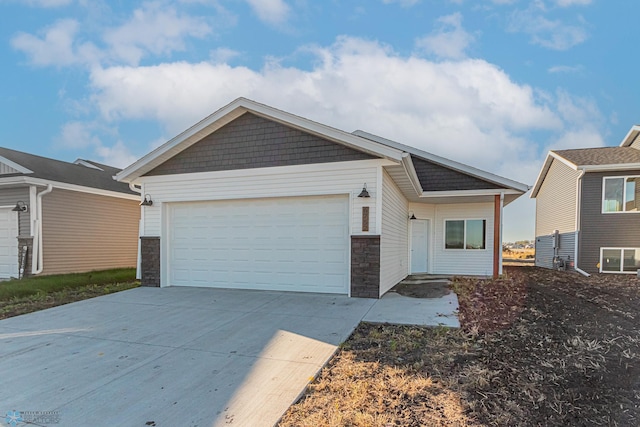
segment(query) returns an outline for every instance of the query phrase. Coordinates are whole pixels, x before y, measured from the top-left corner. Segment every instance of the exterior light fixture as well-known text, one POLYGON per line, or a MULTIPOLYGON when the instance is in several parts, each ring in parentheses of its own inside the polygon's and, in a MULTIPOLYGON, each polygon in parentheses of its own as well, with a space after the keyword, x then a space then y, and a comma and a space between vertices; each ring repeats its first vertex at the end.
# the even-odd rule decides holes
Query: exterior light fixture
POLYGON ((26 205, 26 203, 22 201, 18 201, 12 211, 19 212, 27 212, 28 210, 28 205, 26 205))
POLYGON ((153 204, 153 202, 149 194, 145 194, 144 199, 140 204, 140 206, 152 206, 153 204))
POLYGON ((413 220, 417 219, 415 215, 412 211, 409 212, 409 216, 408 218, 409 220, 413 220))
POLYGON ((364 183, 363 189, 357 197, 362 198, 369 198, 370 196, 369 192, 367 190, 366 183, 364 183))

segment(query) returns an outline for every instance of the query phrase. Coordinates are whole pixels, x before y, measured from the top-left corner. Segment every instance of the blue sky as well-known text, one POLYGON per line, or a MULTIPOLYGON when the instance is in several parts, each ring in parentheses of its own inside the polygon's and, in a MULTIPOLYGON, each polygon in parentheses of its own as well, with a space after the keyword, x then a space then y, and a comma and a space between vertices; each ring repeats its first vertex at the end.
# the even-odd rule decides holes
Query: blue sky
MULTIPOLYGON (((0 139, 3 146, 63 160, 87 158, 123 167, 240 95, 348 131, 361 129, 532 185, 548 149, 618 145, 632 125, 640 123, 636 24, 640 3, 633 1, 573 0, 348 0, 184 0, 180 1, 0 0, 1 114, 0 139)), ((504 240, 534 238, 534 202, 523 197, 505 209, 504 240)))

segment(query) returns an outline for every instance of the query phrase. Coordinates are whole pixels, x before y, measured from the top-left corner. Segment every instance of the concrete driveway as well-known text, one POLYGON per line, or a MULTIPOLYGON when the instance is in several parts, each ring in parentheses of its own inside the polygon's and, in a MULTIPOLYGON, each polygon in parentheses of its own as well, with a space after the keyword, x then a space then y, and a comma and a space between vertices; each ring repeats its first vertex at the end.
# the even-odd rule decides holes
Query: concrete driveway
POLYGON ((0 423, 5 422, 4 413, 16 410, 25 418, 41 416, 40 425, 57 425, 128 426, 266 426, 274 424, 351 332, 376 301, 332 295, 192 288, 138 288, 123 292, 0 321, 0 423))

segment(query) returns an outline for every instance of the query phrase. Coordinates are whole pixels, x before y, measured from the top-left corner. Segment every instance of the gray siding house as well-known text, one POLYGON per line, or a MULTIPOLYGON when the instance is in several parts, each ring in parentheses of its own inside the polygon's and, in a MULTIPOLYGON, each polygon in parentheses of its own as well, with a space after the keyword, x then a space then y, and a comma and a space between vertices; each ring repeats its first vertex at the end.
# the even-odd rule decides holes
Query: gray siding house
POLYGON ((346 132, 240 97, 118 173, 116 179, 142 188, 141 251, 141 279, 144 286, 194 286, 332 293, 378 298, 411 273, 496 275, 501 273, 502 208, 529 190, 526 185, 362 131, 346 132))
POLYGON ((536 201, 536 265, 547 268, 563 267, 589 273, 636 273, 640 265, 640 126, 634 126, 618 147, 559 150, 549 152, 531 194, 536 201))
POLYGON ((139 194, 133 191, 125 184, 116 182, 113 177, 120 169, 87 160, 78 160, 73 163, 38 156, 6 148, 0 146, 0 279, 38 275, 79 272, 124 267, 135 267, 137 263, 137 246, 139 223, 139 194))

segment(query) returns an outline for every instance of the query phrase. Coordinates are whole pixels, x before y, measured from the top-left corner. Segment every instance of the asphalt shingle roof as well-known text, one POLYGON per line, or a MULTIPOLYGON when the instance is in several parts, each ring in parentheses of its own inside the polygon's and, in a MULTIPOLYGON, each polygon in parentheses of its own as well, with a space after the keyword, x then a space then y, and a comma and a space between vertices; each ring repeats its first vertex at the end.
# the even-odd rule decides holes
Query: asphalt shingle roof
POLYGON ((602 147, 600 148, 572 149, 562 150, 553 150, 553 152, 568 160, 577 166, 589 166, 612 165, 636 163, 640 163, 640 150, 630 147, 602 147))
POLYGON ((120 169, 90 161, 89 162, 105 170, 96 169, 85 166, 26 153, 2 147, 0 147, 0 156, 12 161, 34 172, 27 174, 19 173, 7 175, 0 175, 0 178, 10 176, 23 176, 64 183, 72 184, 128 194, 136 194, 129 189, 128 184, 115 181, 113 177, 120 169))

